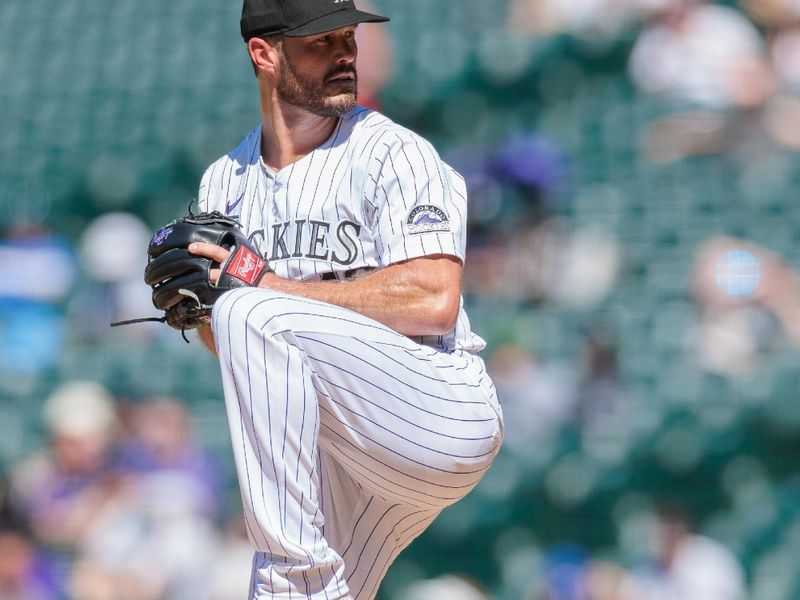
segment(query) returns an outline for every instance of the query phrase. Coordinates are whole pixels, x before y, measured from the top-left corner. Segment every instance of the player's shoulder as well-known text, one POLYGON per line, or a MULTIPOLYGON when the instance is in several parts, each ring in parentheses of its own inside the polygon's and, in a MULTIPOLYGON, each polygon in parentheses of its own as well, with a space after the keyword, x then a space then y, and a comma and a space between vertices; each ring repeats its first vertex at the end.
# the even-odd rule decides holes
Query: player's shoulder
POLYGON ((215 180, 242 174, 250 164, 258 160, 260 155, 256 151, 260 145, 261 126, 259 125, 248 133, 235 148, 218 158, 207 167, 202 178, 202 183, 210 183, 215 180))
POLYGON ((389 131, 403 130, 410 131, 397 123, 379 111, 359 105, 343 117, 344 122, 349 125, 354 135, 368 135, 373 133, 389 131))
POLYGON ((241 182, 246 180, 246 174, 250 166, 257 164, 260 158, 259 152, 261 127, 260 125, 253 130, 232 150, 214 161, 205 171, 201 179, 197 197, 198 205, 202 211, 221 210, 225 209, 227 214, 235 204, 230 206, 225 203, 230 201, 227 194, 241 192, 241 182))
POLYGON ((401 146, 405 144, 413 144, 433 150, 433 146, 420 134, 394 121, 379 111, 360 106, 344 116, 344 125, 349 127, 351 139, 356 147, 366 145, 373 147, 377 150, 401 146))

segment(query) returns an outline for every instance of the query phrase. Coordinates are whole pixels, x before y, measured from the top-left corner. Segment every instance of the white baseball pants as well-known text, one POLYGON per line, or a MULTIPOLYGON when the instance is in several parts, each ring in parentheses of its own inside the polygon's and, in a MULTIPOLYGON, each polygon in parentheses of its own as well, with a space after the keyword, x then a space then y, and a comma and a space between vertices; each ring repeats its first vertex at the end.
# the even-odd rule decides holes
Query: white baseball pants
POLYGON ((492 384, 479 357, 466 353, 445 354, 421 345, 375 321, 341 307, 254 287, 227 292, 215 305, 212 323, 221 369, 228 421, 249 538, 256 549, 249 599, 372 599, 391 561, 447 506, 466 495, 479 481, 499 449, 503 434, 501 413, 492 384))

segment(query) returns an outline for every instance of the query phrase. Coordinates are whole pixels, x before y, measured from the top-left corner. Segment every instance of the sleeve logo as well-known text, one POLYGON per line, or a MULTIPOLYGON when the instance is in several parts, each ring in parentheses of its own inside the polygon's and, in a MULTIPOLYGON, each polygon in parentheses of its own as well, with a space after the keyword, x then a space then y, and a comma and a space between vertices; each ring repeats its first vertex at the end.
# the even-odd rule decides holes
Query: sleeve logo
POLYGON ((406 229, 411 234, 439 231, 450 231, 449 219, 447 215, 443 210, 438 207, 430 205, 422 205, 414 208, 410 213, 406 221, 406 229))

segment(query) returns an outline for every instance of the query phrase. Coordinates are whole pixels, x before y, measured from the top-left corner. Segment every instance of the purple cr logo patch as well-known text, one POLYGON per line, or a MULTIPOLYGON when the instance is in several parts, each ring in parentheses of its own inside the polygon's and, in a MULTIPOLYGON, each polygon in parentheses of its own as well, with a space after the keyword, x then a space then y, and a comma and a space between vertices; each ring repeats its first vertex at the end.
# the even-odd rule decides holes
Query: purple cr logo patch
POLYGON ((434 231, 449 231, 450 228, 448 216, 443 210, 438 207, 430 205, 416 206, 409 214, 405 224, 408 232, 412 234, 429 232, 434 231))
POLYGON ((174 227, 168 226, 159 230, 154 236, 151 242, 151 245, 160 246, 169 236, 173 231, 174 227))

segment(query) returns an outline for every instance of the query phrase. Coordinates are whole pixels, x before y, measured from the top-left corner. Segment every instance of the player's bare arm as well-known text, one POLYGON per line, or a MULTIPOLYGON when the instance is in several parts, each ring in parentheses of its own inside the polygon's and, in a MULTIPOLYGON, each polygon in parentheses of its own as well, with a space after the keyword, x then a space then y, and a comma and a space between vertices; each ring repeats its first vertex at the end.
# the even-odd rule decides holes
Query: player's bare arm
POLYGON ((391 265, 355 280, 339 282, 305 282, 280 279, 273 274, 264 277, 260 286, 337 305, 360 313, 386 325, 402 334, 412 336, 441 335, 450 331, 456 323, 460 302, 461 263, 455 257, 433 255, 391 265))
MULTIPOLYGON (((408 336, 440 335, 449 332, 455 324, 460 304, 462 264, 456 257, 444 255, 430 255, 390 265, 354 280, 314 282, 281 279, 272 273, 268 274, 261 280, 260 287, 334 304, 360 313, 384 324, 398 332, 408 336)), ((199 243, 190 248, 191 252, 224 263, 229 253, 225 248, 199 243)), ((211 271, 212 283, 218 276, 218 271, 211 271)), ((209 337, 204 343, 213 345, 209 337)))

